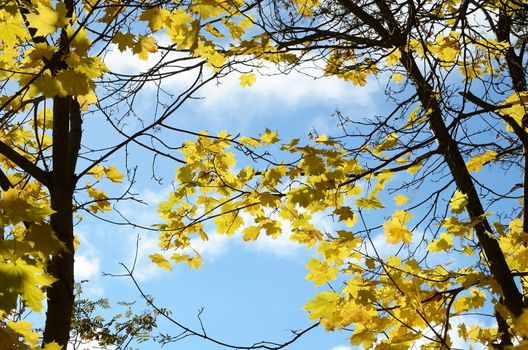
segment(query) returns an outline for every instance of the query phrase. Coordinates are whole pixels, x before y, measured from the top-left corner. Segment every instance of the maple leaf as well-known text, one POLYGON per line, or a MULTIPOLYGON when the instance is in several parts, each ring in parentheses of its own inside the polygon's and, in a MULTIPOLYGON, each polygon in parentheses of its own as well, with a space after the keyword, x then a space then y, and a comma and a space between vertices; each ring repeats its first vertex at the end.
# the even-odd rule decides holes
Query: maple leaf
POLYGON ((89 187, 86 191, 89 196, 95 201, 95 203, 90 205, 89 208, 91 212, 95 214, 99 212, 101 212, 108 211, 112 209, 106 193, 93 187, 89 187))
POLYGON ((447 251, 447 250, 452 248, 453 244, 453 237, 451 234, 447 233, 442 233, 439 238, 431 242, 427 247, 428 251, 434 252, 447 251))
POLYGON ((385 208, 379 199, 380 198, 373 197, 369 197, 371 198, 360 198, 356 199, 356 205, 361 208, 368 209, 380 209, 385 208))
POLYGON ((90 169, 89 174, 95 177, 96 180, 100 180, 105 174, 105 169, 104 167, 99 165, 95 165, 90 169))
POLYGON ((326 263, 314 258, 311 258, 306 265, 306 268, 311 271, 307 274, 306 279, 314 282, 316 287, 331 281, 335 279, 339 271, 338 267, 330 266, 326 263))
POLYGON ((249 241, 256 240, 260 234, 261 228, 256 226, 252 226, 245 228, 242 232, 244 241, 249 241))
POLYGON ((388 55, 385 60, 388 66, 393 66, 399 63, 399 61, 401 57, 401 53, 399 49, 397 48, 392 48, 391 52, 388 55))
POLYGON ((17 321, 9 320, 7 323, 7 330, 17 333, 17 339, 20 335, 24 340, 24 341, 31 345, 36 345, 39 341, 39 334, 31 330, 32 326, 30 322, 23 320, 17 321))
POLYGON ((399 83, 403 81, 404 80, 404 76, 400 73, 394 73, 391 78, 394 82, 399 83))
POLYGON ((28 263, 21 259, 18 259, 12 262, 3 262, 0 266, 0 279, 4 282, 0 289, 2 296, 0 299, 0 310, 10 310, 15 307, 17 296, 20 295, 25 304, 33 311, 38 312, 42 311, 42 301, 45 297, 42 287, 50 286, 56 279, 47 274, 41 269, 28 263))
POLYGON ((412 240, 412 233, 405 225, 406 222, 412 218, 412 214, 402 210, 397 210, 390 220, 386 221, 383 225, 384 229, 384 233, 387 239, 387 242, 393 244, 398 244, 402 242, 408 244, 410 244, 412 240))
MULTIPOLYGON (((29 91, 32 96, 36 96, 40 94, 47 98, 52 98, 56 96, 61 96, 63 97, 67 95, 67 93, 64 89, 60 81, 50 76, 48 72, 43 72, 30 86, 29 91)), ((19 86, 28 86, 29 81, 33 79, 33 76, 28 74, 29 75, 21 75, 19 79, 19 86)))
POLYGON ((172 266, 168 260, 162 255, 158 253, 153 254, 149 255, 149 257, 153 263, 155 263, 157 266, 169 271, 170 271, 172 270, 172 266))
POLYGON ((408 199, 407 197, 401 194, 397 195, 393 198, 396 203, 397 206, 400 206, 405 204, 406 202, 407 204, 408 199))
POLYGON ((328 330, 335 329, 335 325, 332 319, 335 313, 340 311, 337 306, 341 298, 341 297, 338 293, 331 291, 327 291, 325 292, 316 294, 314 300, 310 300, 305 306, 304 309, 309 312, 309 318, 312 320, 320 319, 323 326, 328 330))
POLYGON ((77 95, 86 95, 95 88, 95 84, 92 81, 86 74, 78 72, 72 69, 67 69, 58 73, 54 79, 61 84, 63 92, 58 96, 77 95))
POLYGON ((411 174, 411 175, 415 175, 422 167, 422 162, 419 162, 411 166, 407 169, 407 172, 411 174))
POLYGON ((379 156, 384 151, 388 150, 394 147, 398 144, 398 136, 396 133, 392 133, 387 135, 385 141, 375 147, 373 153, 375 156, 379 156))
POLYGON ((135 37, 132 33, 127 33, 117 32, 112 39, 112 43, 114 43, 118 45, 118 49, 122 52, 126 50, 128 48, 133 48, 135 44, 135 37))
POLYGON ((29 243, 36 252, 35 254, 41 256, 42 258, 46 258, 50 255, 58 253, 60 251, 66 251, 67 249, 63 242, 59 240, 51 228, 49 224, 33 222, 30 227, 26 232, 25 236, 25 240, 29 243))
POLYGON ((201 1, 196 1, 189 7, 191 11, 199 15, 203 19, 207 19, 207 18, 219 16, 221 14, 225 11, 223 7, 218 5, 214 0, 199 0, 201 1))
POLYGON ((55 342, 49 342, 51 343, 46 343, 43 350, 59 350, 63 349, 63 347, 57 343, 55 342))
POLYGON ((466 164, 467 168, 471 172, 475 171, 478 172, 482 169, 483 166, 496 159, 497 153, 494 151, 488 151, 486 152, 478 155, 470 159, 466 164))
POLYGON ((253 73, 249 73, 247 74, 242 75, 239 77, 240 83, 240 85, 243 87, 252 86, 253 84, 256 80, 256 75, 253 73))
POLYGON ((2 198, 0 200, 0 208, 7 219, 6 221, 10 223, 16 223, 24 221, 34 222, 37 221, 41 221, 55 212, 48 206, 45 206, 34 203, 24 198, 21 190, 12 189, 3 192, 2 198))
POLYGON ((148 21, 149 28, 153 31, 157 31, 161 29, 166 21, 169 17, 171 15, 169 11, 161 7, 154 6, 143 11, 143 13, 139 16, 139 20, 148 21))
POLYGON ((138 57, 142 60, 147 60, 148 58, 148 53, 156 53, 158 48, 156 42, 157 42, 155 38, 154 37, 140 36, 139 36, 135 44, 132 49, 133 53, 138 55, 138 57))
POLYGON ((265 134, 260 134, 260 138, 264 143, 269 144, 277 143, 277 142, 281 140, 278 137, 278 131, 272 132, 267 127, 264 133, 265 134))
POLYGON ((468 202, 468 198, 466 194, 464 194, 458 190, 456 190, 454 196, 450 199, 451 212, 458 214, 462 213, 464 210, 468 202))
POLYGON ((18 10, 17 6, 9 6, 6 2, 0 11, 0 39, 4 47, 15 47, 20 39, 22 40, 29 37, 29 33, 26 28, 24 21, 18 10))
POLYGON ((31 13, 26 16, 30 28, 36 29, 36 36, 45 36, 54 33, 59 28, 65 27, 68 23, 67 12, 66 5, 62 2, 57 2, 55 10, 49 5, 44 2, 38 1, 36 8, 36 13, 31 13))
POLYGON ((107 168, 104 168, 104 171, 108 179, 115 183, 119 183, 123 180, 124 176, 123 174, 118 171, 117 170, 114 164, 107 168))

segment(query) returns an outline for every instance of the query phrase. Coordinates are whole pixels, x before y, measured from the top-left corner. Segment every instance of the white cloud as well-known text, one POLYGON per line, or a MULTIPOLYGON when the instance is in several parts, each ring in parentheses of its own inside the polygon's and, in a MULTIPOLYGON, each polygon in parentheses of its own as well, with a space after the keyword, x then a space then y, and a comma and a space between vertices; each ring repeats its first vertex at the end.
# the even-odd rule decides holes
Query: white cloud
POLYGON ((262 235, 254 242, 245 243, 248 247, 248 249, 272 255, 279 258, 291 258, 296 257, 303 251, 307 249, 298 243, 290 240, 291 232, 291 224, 283 222, 283 233, 275 239, 270 236, 262 235))
POLYGON ((88 255, 81 255, 79 254, 75 256, 75 275, 77 280, 88 280, 99 274, 100 268, 99 259, 96 257, 88 255))
POLYGON ((100 275, 101 270, 99 257, 101 253, 87 237, 87 234, 82 231, 76 230, 76 237, 78 238, 80 245, 76 251, 74 269, 76 281, 97 279, 100 275))
POLYGON ((234 237, 230 237, 214 233, 209 235, 209 239, 207 241, 203 241, 199 238, 195 238, 191 240, 191 246, 198 251, 205 260, 213 261, 218 258, 227 253, 229 249, 229 241, 234 239, 234 237))
MULTIPOLYGON (((200 120, 210 128, 223 129, 228 125, 236 126, 237 131, 245 131, 253 126, 255 119, 265 120, 279 112, 277 109, 294 109, 296 114, 303 108, 323 107, 328 110, 323 113, 324 117, 312 114, 306 116, 307 121, 318 119, 316 124, 328 124, 328 116, 337 108, 347 110, 360 108, 361 113, 353 116, 364 117, 378 112, 379 98, 375 96, 382 91, 380 84, 376 79, 369 79, 366 86, 358 87, 341 79, 326 76, 315 79, 303 72, 321 76, 322 71, 317 66, 319 62, 305 64, 286 74, 281 73, 277 67, 270 64, 258 69, 257 80, 252 87, 244 88, 240 86, 238 73, 232 73, 216 81, 209 82, 196 93, 194 97, 204 97, 204 99, 192 101, 200 120)), ((148 60, 142 61, 129 51, 121 53, 114 44, 105 58, 105 62, 111 71, 119 73, 134 74, 147 71, 162 58, 161 53, 150 54, 148 60)), ((197 73, 195 69, 164 78, 162 87, 176 95, 184 91, 196 80, 197 73)), ((182 53, 170 53, 163 59, 167 61, 178 57, 182 57, 182 53)), ((157 87, 154 83, 146 83, 152 94, 157 87)), ((205 77, 212 75, 211 69, 206 68, 203 73, 205 77)), ((303 123, 311 128, 311 122, 303 123)), ((164 42, 168 38, 162 37, 160 41, 164 42)), ((300 130, 301 134, 307 130, 300 130)))
POLYGON ((332 350, 351 350, 353 349, 349 346, 345 345, 337 345, 339 346, 335 346, 330 349, 332 350))

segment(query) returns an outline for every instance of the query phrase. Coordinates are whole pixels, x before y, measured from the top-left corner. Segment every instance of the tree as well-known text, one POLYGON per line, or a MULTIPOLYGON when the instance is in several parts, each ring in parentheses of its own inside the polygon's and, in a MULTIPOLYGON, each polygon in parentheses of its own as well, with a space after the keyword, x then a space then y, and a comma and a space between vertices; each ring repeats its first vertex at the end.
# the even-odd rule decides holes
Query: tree
MULTIPOLYGON (((2 127, 0 141, 1 166, 0 183, 2 194, 0 201, 2 236, 0 243, 0 348, 5 349, 39 348, 39 336, 22 317, 23 310, 42 311, 42 301, 47 298, 47 304, 42 344, 47 349, 57 349, 68 344, 74 307, 74 223, 78 215, 95 215, 112 210, 112 202, 124 200, 138 200, 130 190, 112 197, 101 190, 102 182, 119 183, 125 176, 114 166, 106 163, 116 153, 127 155, 128 148, 134 145, 154 152, 154 160, 161 157, 168 161, 182 162, 171 154, 177 146, 159 137, 159 130, 172 133, 187 132, 169 123, 169 119, 202 85, 227 73, 234 62, 228 44, 238 42, 251 23, 244 14, 243 2, 225 2, 195 1, 191 2, 90 0, 76 1, 23 0, 17 1, 5 0, 0 2, 1 78, 0 106, 2 127), (124 74, 109 71, 103 58, 113 50, 131 51, 143 61, 157 53, 158 59, 148 71, 140 74, 124 74), (111 145, 100 139, 97 144, 86 143, 81 136, 89 131, 82 124, 94 116, 103 116, 102 120, 115 134, 111 145), (136 98, 146 84, 157 88, 157 98, 148 116, 138 114, 136 98), (163 91, 163 80, 182 73, 191 76, 188 86, 176 94, 163 91), (154 34, 163 31, 168 37, 168 45, 158 44, 154 34), (137 119, 139 127, 133 128, 128 124, 137 119), (224 28, 222 33, 214 27, 220 23, 224 28), (81 185, 80 179, 90 179, 81 185)), ((129 183, 134 184, 134 170, 131 166, 127 171, 129 183)), ((251 76, 244 76, 246 84, 251 84, 251 76)))
MULTIPOLYGON (((187 253, 192 235, 207 238, 205 223, 213 220, 217 232, 230 235, 240 231, 246 241, 255 240, 261 234, 280 236, 285 220, 293 227, 291 239, 307 246, 316 246, 320 258, 308 261, 308 278, 317 286, 335 281, 330 290, 318 294, 306 306, 310 319, 319 320, 325 329, 351 329, 351 343, 369 348, 407 348, 420 345, 443 349, 452 348, 455 335, 467 341, 497 348, 525 346, 526 328, 525 298, 527 291, 526 233, 528 229, 528 164, 526 58, 526 3, 521 1, 333 1, 256 1, 256 28, 253 39, 241 42, 241 47, 255 47, 258 42, 268 45, 262 50, 246 52, 258 60, 261 53, 276 52, 275 63, 301 71, 305 61, 321 65, 321 75, 334 75, 363 87, 370 77, 391 78, 386 91, 393 112, 362 120, 336 113, 340 133, 332 136, 314 134, 313 143, 303 144, 297 139, 279 145, 278 134, 268 129, 258 137, 234 137, 224 133, 214 138, 203 134, 180 149, 186 162, 175 174, 179 185, 160 209, 165 222, 161 227, 160 243, 176 262, 185 261, 192 265, 200 259, 199 254, 187 253), (323 213, 335 220, 336 232, 322 232, 312 220, 314 213, 323 213), (384 245, 395 245, 397 249, 387 256, 382 253, 376 232, 384 232, 384 245), (242 169, 236 168, 236 153, 255 162, 242 169), (477 312, 482 318, 456 320, 477 312), (491 327, 480 326, 484 317, 491 327)), ((170 262, 160 253, 151 257, 159 266, 170 267, 170 262)))

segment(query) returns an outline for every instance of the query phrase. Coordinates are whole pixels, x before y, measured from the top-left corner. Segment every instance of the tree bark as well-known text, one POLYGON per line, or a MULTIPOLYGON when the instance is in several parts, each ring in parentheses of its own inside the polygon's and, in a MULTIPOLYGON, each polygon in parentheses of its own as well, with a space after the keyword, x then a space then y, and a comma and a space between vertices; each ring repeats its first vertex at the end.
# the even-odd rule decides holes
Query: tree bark
POLYGON ((79 106, 72 97, 54 97, 53 140, 53 168, 51 178, 50 192, 52 209, 56 211, 51 217, 51 226, 57 236, 67 247, 67 251, 53 257, 48 266, 48 271, 58 280, 47 290, 48 304, 43 342, 47 343, 55 341, 65 349, 69 339, 74 299, 74 246, 72 201, 75 185, 74 166, 72 162, 76 157, 77 150, 71 139, 78 139, 71 134, 80 134, 80 130, 70 130, 71 118, 79 114, 79 106))

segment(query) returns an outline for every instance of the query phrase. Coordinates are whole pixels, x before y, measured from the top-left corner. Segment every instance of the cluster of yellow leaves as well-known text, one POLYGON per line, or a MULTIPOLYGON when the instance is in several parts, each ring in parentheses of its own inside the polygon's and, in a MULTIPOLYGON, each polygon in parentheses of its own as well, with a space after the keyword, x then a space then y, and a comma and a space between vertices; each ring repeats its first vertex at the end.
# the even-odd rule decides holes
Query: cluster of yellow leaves
POLYGON ((0 38, 1 42, 0 49, 3 53, 1 60, 1 77, 11 80, 16 80, 21 90, 25 92, 22 99, 29 100, 38 96, 50 97, 74 95, 85 109, 96 101, 94 79, 100 78, 107 70, 100 57, 88 55, 88 50, 91 44, 86 31, 76 23, 76 19, 67 17, 66 5, 62 2, 36 1, 27 6, 28 12, 24 20, 19 9, 20 4, 10 3, 0 9, 3 29, 0 38), (61 32, 66 35, 70 46, 67 53, 61 53, 58 47, 58 37, 61 32), (56 67, 58 60, 66 61, 66 66, 56 67))
MULTIPOLYGON (((99 212, 103 212, 112 210, 110 200, 107 195, 104 191, 97 188, 88 181, 86 183, 86 192, 90 198, 93 203, 88 206, 88 208, 92 213, 96 214, 99 212)), ((105 178, 109 180, 113 183, 121 183, 124 177, 122 173, 118 171, 115 165, 108 166, 95 165, 90 170, 88 174, 94 177, 97 182, 105 178)))
MULTIPOLYGON (((512 118, 514 123, 516 123, 520 126, 523 126, 522 121, 524 117, 528 111, 528 91, 524 91, 519 93, 515 92, 509 95, 504 102, 499 106, 504 107, 499 110, 501 114, 512 118)), ((509 131, 513 131, 513 126, 507 123, 506 128, 509 131)))
MULTIPOLYGON (((364 234, 355 234, 359 212, 367 209, 376 215, 391 209, 382 191, 395 174, 382 172, 364 177, 366 191, 350 180, 350 176, 363 174, 365 170, 356 159, 350 159, 340 144, 324 135, 317 137, 311 145, 301 145, 298 138, 281 144, 277 133, 267 129, 258 138, 246 137, 234 138, 224 132, 212 137, 204 133, 195 140, 186 142, 181 151, 187 164, 176 172, 177 187, 158 208, 164 223, 158 225, 160 232, 159 248, 164 252, 151 255, 152 262, 169 271, 173 262, 192 263, 201 259, 199 252, 193 250, 193 240, 207 240, 206 222, 213 222, 217 234, 241 235, 245 241, 257 240, 262 234, 275 238, 284 234, 283 227, 291 227, 290 239, 308 247, 316 247, 319 256, 308 261, 306 279, 320 286, 342 278, 346 281, 345 288, 318 293, 305 306, 311 319, 320 321, 327 330, 349 327, 353 329, 351 344, 383 348, 396 345, 407 348, 428 331, 429 324, 443 324, 448 310, 460 314, 484 306, 486 287, 492 284, 482 273, 469 268, 453 272, 444 264, 427 267, 412 258, 403 261, 397 256, 382 257, 366 254, 369 244, 364 234), (267 154, 259 149, 278 148, 296 159, 290 163, 274 163, 271 159, 261 171, 249 166, 236 168, 235 153, 241 152, 259 159, 267 154), (334 232, 324 232, 313 218, 321 215, 331 216, 337 228, 334 232), (452 295, 448 290, 463 286, 465 293, 452 295), (380 341, 378 335, 385 331, 390 339, 380 341), (412 323, 414 331, 404 325, 412 323)), ((457 247, 468 255, 474 254, 470 244, 473 224, 456 217, 448 217, 441 224, 443 230, 426 248, 431 252, 449 252, 457 247)), ((398 208, 382 226, 387 243, 411 245, 413 233, 409 227, 412 213, 398 208)), ((453 213, 461 214, 468 198, 457 190, 450 204, 453 213)), ((390 151, 399 141, 392 133, 373 149, 382 152, 390 151)), ((402 193, 394 196, 395 206, 404 207, 409 199, 402 193)), ((475 166, 492 160, 490 156, 472 161, 475 166)), ((370 154, 370 147, 363 150, 370 154)))
MULTIPOLYGON (((36 345, 40 342, 38 333, 32 330, 32 324, 23 320, 15 321, 8 319, 12 312, 18 308, 19 301, 23 302, 24 306, 35 312, 42 312, 42 303, 45 299, 44 288, 51 285, 55 280, 46 271, 46 266, 51 256, 56 254, 65 249, 64 245, 56 237, 48 223, 49 216, 53 213, 39 184, 30 182, 24 189, 11 189, 2 192, 0 200, 0 225, 3 237, 0 241, 0 303, 0 319, 7 321, 0 328, 0 348, 5 349, 24 349, 29 345, 33 349, 43 349, 36 345)), ((61 349, 55 344, 47 344, 45 349, 56 350, 61 349)))
POLYGON ((528 233, 522 231, 522 221, 519 219, 514 219, 509 223, 507 231, 501 227, 497 227, 501 224, 495 225, 501 235, 499 239, 500 245, 504 252, 509 266, 517 271, 526 271, 528 268, 528 233))
POLYGON ((412 240, 412 232, 404 225, 412 218, 412 214, 402 210, 397 210, 390 220, 386 221, 383 226, 384 226, 384 233, 387 239, 387 242, 393 244, 404 243, 409 244, 412 240))

